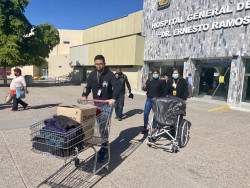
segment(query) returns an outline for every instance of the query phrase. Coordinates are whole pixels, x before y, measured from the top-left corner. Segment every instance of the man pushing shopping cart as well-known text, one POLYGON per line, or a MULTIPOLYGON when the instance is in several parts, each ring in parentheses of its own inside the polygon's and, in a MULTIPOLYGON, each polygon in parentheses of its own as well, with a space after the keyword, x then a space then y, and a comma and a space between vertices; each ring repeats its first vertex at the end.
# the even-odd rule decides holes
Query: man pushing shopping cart
POLYGON ((113 109, 113 105, 120 92, 120 88, 114 74, 105 65, 105 60, 102 55, 98 55, 94 58, 96 69, 88 76, 87 84, 83 91, 82 99, 77 102, 84 105, 58 106, 57 115, 52 118, 44 120, 30 126, 31 134, 32 150, 43 155, 64 159, 64 165, 54 173, 38 185, 38 188, 46 184, 52 187, 71 187, 77 188, 79 187, 90 178, 104 168, 108 170, 108 166, 110 161, 110 154, 109 133, 111 121, 111 117, 113 109), (85 159, 77 155, 90 148, 93 148, 94 154, 85 159), (88 117, 79 119, 77 119, 83 110, 88 111, 88 117), (58 109, 64 109, 66 112, 71 114, 70 118, 63 113, 58 109), (93 99, 86 99, 92 90, 93 95, 93 99), (95 147, 101 147, 98 153, 95 148, 95 147), (75 113, 70 113, 73 109, 75 113))
MULTIPOLYGON (((97 55, 94 59, 94 61, 96 69, 90 73, 90 74, 87 80, 87 84, 84 89, 83 92, 82 96, 82 100, 86 100, 91 91, 93 95, 93 99, 98 100, 108 100, 109 104, 112 105, 115 103, 116 99, 119 95, 120 91, 120 88, 119 84, 116 79, 114 73, 110 71, 108 67, 106 67, 105 59, 103 55, 97 55)), ((107 153, 107 143, 102 143, 102 147, 98 153, 98 161, 101 162, 105 160, 107 153)))

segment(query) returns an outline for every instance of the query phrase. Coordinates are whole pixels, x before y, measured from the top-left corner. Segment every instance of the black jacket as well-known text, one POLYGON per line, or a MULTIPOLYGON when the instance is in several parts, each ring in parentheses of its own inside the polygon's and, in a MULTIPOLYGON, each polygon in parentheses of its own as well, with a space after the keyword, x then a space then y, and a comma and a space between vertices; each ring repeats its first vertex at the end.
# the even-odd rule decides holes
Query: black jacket
POLYGON ((98 75, 97 70, 92 71, 89 76, 87 80, 87 84, 83 91, 82 97, 83 96, 87 97, 91 91, 92 90, 93 95, 93 99, 104 100, 112 99, 116 99, 119 95, 120 91, 120 87, 119 84, 116 79, 114 73, 110 71, 106 66, 105 69, 104 73, 100 76, 98 75), (97 95, 100 88, 101 90, 101 96, 99 96, 97 95))
MULTIPOLYGON (((189 96, 188 91, 188 86, 186 80, 182 78, 182 80, 181 78, 177 84, 176 89, 176 96, 184 100, 187 100, 188 94, 189 96)), ((173 96, 174 87, 173 86, 173 81, 169 80, 168 81, 164 92, 164 96, 168 95, 172 95, 173 96)))
POLYGON ((157 97, 159 97, 163 96, 164 91, 166 84, 165 80, 155 79, 151 80, 149 78, 146 82, 146 84, 147 88, 142 90, 147 91, 147 97, 152 98, 157 97))
POLYGON ((131 92, 131 87, 126 75, 121 72, 122 73, 118 74, 119 78, 118 76, 118 81, 121 85, 121 91, 120 92, 124 94, 125 94, 125 84, 126 84, 130 94, 131 92))

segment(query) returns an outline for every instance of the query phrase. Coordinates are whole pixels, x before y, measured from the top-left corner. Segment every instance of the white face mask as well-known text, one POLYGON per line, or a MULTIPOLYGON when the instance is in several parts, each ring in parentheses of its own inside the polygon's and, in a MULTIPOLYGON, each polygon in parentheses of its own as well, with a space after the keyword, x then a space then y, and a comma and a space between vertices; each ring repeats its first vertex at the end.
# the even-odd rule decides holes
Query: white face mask
POLYGON ((153 74, 153 78, 156 79, 160 78, 159 77, 159 75, 157 74, 153 74))
POLYGON ((178 73, 176 74, 172 74, 172 76, 174 79, 178 79, 179 78, 179 74, 178 73))

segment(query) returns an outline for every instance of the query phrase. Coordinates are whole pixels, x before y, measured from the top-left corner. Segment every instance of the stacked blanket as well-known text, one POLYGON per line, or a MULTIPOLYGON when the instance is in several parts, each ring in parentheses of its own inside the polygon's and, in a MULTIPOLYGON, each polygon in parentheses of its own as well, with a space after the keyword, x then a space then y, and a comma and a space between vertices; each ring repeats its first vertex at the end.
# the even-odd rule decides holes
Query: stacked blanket
POLYGON ((54 116, 54 118, 45 120, 44 123, 45 126, 41 129, 40 130, 39 134, 36 135, 33 139, 33 146, 36 150, 49 153, 53 155, 63 157, 67 157, 73 154, 74 154, 76 147, 79 151, 83 148, 84 142, 83 144, 84 133, 81 125, 77 122, 65 116, 54 116))

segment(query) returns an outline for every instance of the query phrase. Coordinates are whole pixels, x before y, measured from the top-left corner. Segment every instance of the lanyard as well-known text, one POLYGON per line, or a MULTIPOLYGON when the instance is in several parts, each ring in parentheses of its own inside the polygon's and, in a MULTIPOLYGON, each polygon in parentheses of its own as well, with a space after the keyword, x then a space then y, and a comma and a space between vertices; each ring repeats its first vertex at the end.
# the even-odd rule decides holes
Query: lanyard
POLYGON ((177 87, 177 83, 178 85, 179 79, 176 84, 174 78, 173 80, 173 84, 172 85, 174 88, 175 90, 177 87))
POLYGON ((101 82, 100 77, 98 74, 98 71, 97 74, 97 78, 98 88, 101 88, 102 86, 101 82))
POLYGON ((173 85, 172 86, 174 87, 173 92, 173 96, 177 96, 177 94, 176 87, 177 89, 178 80, 176 84, 174 79, 173 81, 173 85))

